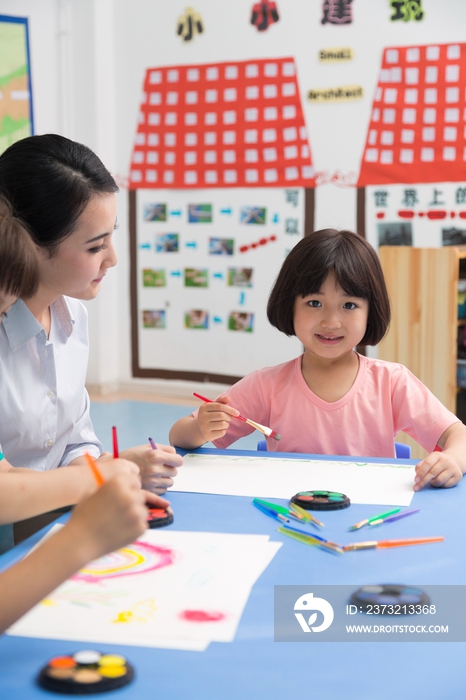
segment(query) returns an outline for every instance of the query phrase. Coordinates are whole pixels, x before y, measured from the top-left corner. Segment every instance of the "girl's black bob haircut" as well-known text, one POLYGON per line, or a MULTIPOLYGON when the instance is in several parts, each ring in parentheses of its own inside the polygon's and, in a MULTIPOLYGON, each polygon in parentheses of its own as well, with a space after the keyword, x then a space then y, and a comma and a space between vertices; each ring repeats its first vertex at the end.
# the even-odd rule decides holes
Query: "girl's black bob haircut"
POLYGON ((295 335, 293 320, 295 299, 299 296, 304 297, 319 291, 329 273, 334 273, 337 283, 348 295, 365 299, 369 302, 368 322, 365 334, 359 345, 376 345, 386 334, 390 321, 390 303, 381 265, 378 256, 370 244, 358 234, 346 230, 322 229, 306 236, 293 248, 285 260, 273 287, 267 304, 267 315, 270 323, 288 336, 295 335))

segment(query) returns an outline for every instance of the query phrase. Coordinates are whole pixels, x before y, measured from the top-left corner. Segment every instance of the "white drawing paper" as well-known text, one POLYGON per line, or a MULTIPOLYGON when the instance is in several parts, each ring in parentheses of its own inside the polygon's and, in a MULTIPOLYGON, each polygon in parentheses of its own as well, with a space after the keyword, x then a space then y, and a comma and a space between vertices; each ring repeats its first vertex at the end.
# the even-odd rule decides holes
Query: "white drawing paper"
POLYGON ((326 489, 341 492, 347 495, 352 503, 359 504, 409 506, 413 496, 414 466, 400 462, 386 463, 307 459, 229 455, 185 454, 184 465, 179 469, 173 490, 215 494, 288 499, 298 491, 326 489))

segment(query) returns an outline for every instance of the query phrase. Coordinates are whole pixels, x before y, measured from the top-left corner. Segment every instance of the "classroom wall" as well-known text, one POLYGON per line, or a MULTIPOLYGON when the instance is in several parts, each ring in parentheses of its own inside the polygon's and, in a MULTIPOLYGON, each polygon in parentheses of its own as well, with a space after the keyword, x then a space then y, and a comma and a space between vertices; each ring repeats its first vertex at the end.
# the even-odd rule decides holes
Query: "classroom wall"
POLYGON ((176 20, 186 3, 168 3, 161 0, 45 0, 0 0, 0 13, 29 17, 35 123, 35 133, 57 132, 83 142, 95 150, 118 179, 121 186, 118 204, 119 229, 114 236, 120 264, 108 274, 98 298, 87 304, 90 319, 91 351, 88 382, 105 390, 133 386, 157 388, 159 392, 184 393, 188 390, 182 381, 131 379, 129 292, 128 207, 126 183, 137 122, 143 76, 147 67, 284 56, 295 57, 313 161, 320 183, 315 192, 315 226, 356 228, 356 191, 354 186, 359 170, 383 48, 389 46, 466 41, 466 3, 462 0, 421 0, 425 16, 421 22, 389 22, 392 11, 389 0, 352 0, 353 23, 344 26, 322 25, 322 0, 277 0, 281 20, 262 33, 249 24, 252 0, 195 0, 194 8, 202 14, 206 32, 185 43, 176 34, 176 20), (312 104, 306 100, 307 90, 345 85, 363 85, 364 98, 344 103, 312 104), (329 65, 317 62, 318 50, 333 47, 352 47, 355 58, 345 64, 329 65))

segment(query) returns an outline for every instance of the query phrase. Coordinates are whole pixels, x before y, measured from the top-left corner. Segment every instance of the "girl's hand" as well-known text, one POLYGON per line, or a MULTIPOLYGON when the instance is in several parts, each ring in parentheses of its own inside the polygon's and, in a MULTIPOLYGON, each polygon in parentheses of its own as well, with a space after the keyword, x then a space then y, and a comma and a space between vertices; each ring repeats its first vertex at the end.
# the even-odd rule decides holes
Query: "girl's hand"
POLYGON ((83 547, 83 560, 89 561, 131 543, 147 529, 147 509, 145 505, 145 492, 141 490, 139 477, 133 474, 125 473, 119 473, 111 478, 91 496, 85 499, 75 507, 68 523, 65 527, 75 530, 74 539, 78 547, 83 547))
POLYGON ((136 464, 126 459, 119 458, 115 459, 107 452, 108 456, 100 457, 97 461, 99 469, 105 481, 107 481, 118 474, 132 474, 137 476, 139 474, 139 470, 136 464))
POLYGON ((232 417, 240 415, 237 410, 227 405, 230 400, 228 396, 224 395, 217 398, 215 402, 202 404, 199 408, 197 418, 199 430, 205 441, 211 441, 223 437, 227 431, 232 417))
POLYGON ((415 480, 414 491, 418 491, 429 483, 435 487, 441 487, 448 488, 457 484, 462 478, 463 474, 460 466, 454 456, 445 451, 442 452, 434 451, 423 460, 417 464, 415 469, 416 473, 415 480))
POLYGON ((170 503, 169 501, 165 499, 158 495, 146 490, 143 490, 143 494, 145 499, 146 506, 150 507, 161 508, 166 510, 169 509, 170 503))

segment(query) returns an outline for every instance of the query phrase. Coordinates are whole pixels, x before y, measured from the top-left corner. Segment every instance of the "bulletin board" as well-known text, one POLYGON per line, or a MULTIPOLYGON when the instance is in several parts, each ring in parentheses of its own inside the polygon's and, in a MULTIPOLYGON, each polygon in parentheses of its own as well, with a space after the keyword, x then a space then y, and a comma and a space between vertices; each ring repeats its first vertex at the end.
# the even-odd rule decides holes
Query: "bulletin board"
POLYGON ((431 247, 466 244, 466 43, 453 43, 390 47, 384 50, 358 182, 358 226, 375 248, 381 245, 405 245, 419 247, 431 247))
POLYGON ((233 383, 253 369, 286 361, 301 351, 300 343, 281 334, 267 323, 266 312, 267 299, 285 256, 313 224, 314 171, 299 95, 296 66, 292 58, 269 59, 147 69, 130 174, 130 217, 131 221, 133 376, 176 378, 233 383))
POLYGON ((13 143, 34 133, 33 124, 33 110, 31 80, 31 72, 27 18, 0 15, 0 154, 13 143))
MULTIPOLYGON (((133 368, 135 376, 152 376, 232 383, 255 367, 276 364, 300 353, 301 346, 297 339, 290 339, 271 327, 266 318, 267 298, 283 260, 305 231, 306 193, 302 188, 274 188, 254 189, 237 188, 228 190, 136 190, 131 193, 131 212, 133 328, 133 358, 139 361, 133 368)), ((312 220, 312 202, 308 196, 307 208, 308 220, 312 220)))
MULTIPOLYGON (((128 178, 131 235, 132 376, 232 382, 257 368, 289 360, 301 351, 300 344, 270 327, 265 316, 269 291, 285 257, 301 237, 325 226, 359 231, 377 249, 379 245, 439 246, 466 243, 466 5, 460 0, 332 0, 253 3, 241 2, 224 8, 209 0, 193 8, 186 8, 176 24, 170 7, 159 12, 164 51, 154 47, 151 22, 138 27, 137 40, 142 50, 120 60, 119 67, 126 78, 124 94, 139 106, 131 121, 133 131, 128 178), (143 95, 136 95, 134 80, 140 75, 143 95), (229 42, 222 33, 228 23, 229 42)), ((122 16, 118 29, 121 43, 137 36, 122 16)), ((153 11, 148 0, 139 0, 149 18, 153 11)))

